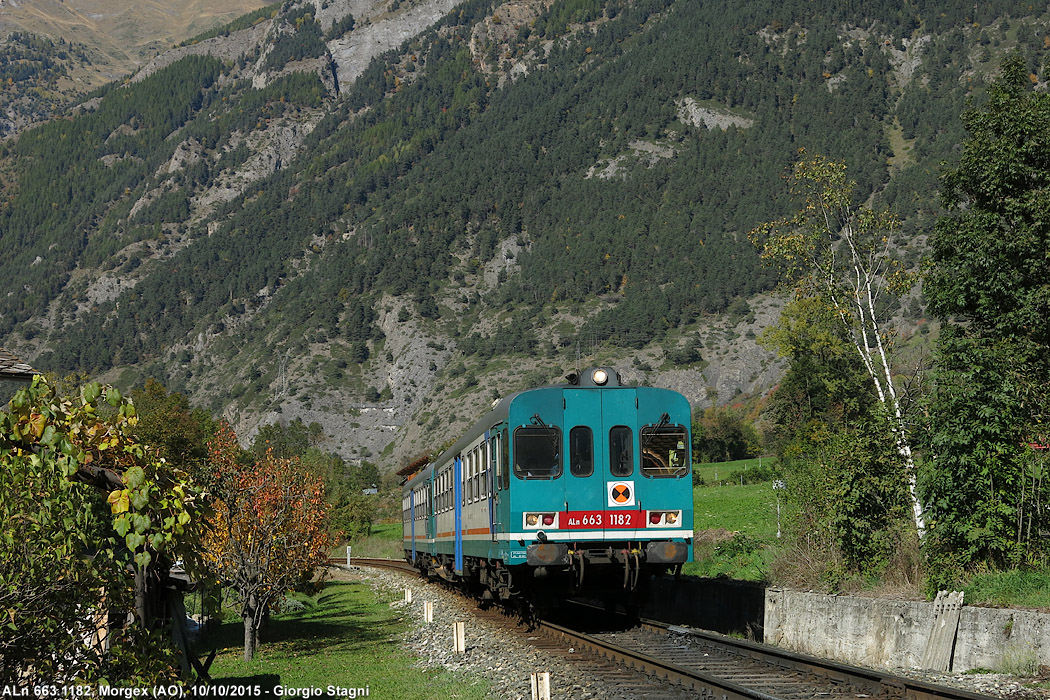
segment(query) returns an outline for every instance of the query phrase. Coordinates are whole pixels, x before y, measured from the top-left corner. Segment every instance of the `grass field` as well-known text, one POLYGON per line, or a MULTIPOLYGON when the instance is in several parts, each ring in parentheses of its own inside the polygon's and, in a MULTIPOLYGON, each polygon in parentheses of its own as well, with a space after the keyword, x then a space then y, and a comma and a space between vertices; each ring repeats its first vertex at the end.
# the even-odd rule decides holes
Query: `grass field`
MULTIPOLYGON (((259 684, 268 690, 279 684, 287 688, 326 688, 330 685, 350 689, 366 688, 369 697, 413 700, 480 699, 485 697, 488 688, 486 681, 463 674, 415 668, 411 655, 399 649, 399 639, 406 627, 388 601, 380 599, 370 587, 360 581, 329 581, 323 590, 313 597, 299 597, 302 609, 275 615, 263 633, 260 649, 253 662, 243 662, 243 627, 239 621, 224 623, 207 637, 200 655, 207 656, 211 649, 219 650, 210 673, 219 682, 236 683, 242 686, 259 684)), ((365 697, 364 691, 359 691, 356 696, 365 697)))
POLYGON ((713 464, 694 465, 694 472, 700 475, 704 485, 694 487, 694 530, 698 533, 694 543, 694 561, 683 568, 685 574, 705 577, 724 576, 743 580, 762 581, 768 579, 768 568, 775 554, 777 527, 777 498, 770 475, 771 459, 764 458, 713 464), (760 478, 768 479, 747 483, 760 478))
MULTIPOLYGON (((372 526, 372 534, 368 537, 359 539, 351 543, 351 556, 373 558, 401 558, 402 554, 401 546, 403 529, 401 523, 379 523, 372 526)), ((344 546, 333 551, 333 556, 345 556, 346 550, 344 546)))
POLYGON ((996 606, 1016 606, 1034 608, 1050 611, 1050 567, 1041 569, 1021 570, 1016 569, 1002 572, 988 572, 980 573, 972 577, 964 589, 966 603, 996 606))
POLYGON ((777 498, 770 482, 761 482, 756 484, 719 486, 702 486, 694 488, 694 530, 720 529, 741 533, 760 539, 775 539, 777 528, 777 498))
POLYGON ((727 485, 735 483, 739 485, 742 479, 745 484, 749 481, 754 481, 760 473, 762 480, 770 480, 769 474, 776 466, 776 458, 766 457, 718 463, 694 464, 693 469, 694 474, 698 475, 705 486, 727 485))

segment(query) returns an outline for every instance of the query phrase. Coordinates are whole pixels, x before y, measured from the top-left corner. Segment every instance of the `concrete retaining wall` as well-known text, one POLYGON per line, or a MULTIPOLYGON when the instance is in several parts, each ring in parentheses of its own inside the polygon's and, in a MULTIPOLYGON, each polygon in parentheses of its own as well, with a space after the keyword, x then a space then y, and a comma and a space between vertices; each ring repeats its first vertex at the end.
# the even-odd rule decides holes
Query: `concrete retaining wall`
MULTIPOLYGON (((933 604, 928 602, 902 601, 808 593, 769 588, 765 593, 764 641, 792 650, 850 663, 889 668, 919 666, 934 623, 933 604)), ((1002 664, 1004 654, 1034 654, 1040 665, 1050 665, 1050 614, 1016 610, 963 606, 950 670, 960 671, 976 668, 998 669, 1002 664)))

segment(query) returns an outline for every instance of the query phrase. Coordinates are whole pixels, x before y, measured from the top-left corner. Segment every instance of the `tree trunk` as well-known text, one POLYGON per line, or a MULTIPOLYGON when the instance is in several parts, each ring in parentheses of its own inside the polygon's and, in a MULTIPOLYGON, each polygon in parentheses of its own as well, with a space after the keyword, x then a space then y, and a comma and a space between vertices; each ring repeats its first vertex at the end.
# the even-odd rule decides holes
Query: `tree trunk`
POLYGON ((244 652, 243 657, 245 661, 249 661, 253 660, 258 644, 258 630, 260 618, 260 614, 256 602, 256 597, 251 595, 243 608, 242 614, 244 627, 244 652))
POLYGON ((852 297, 846 303, 835 295, 836 280, 832 277, 827 280, 827 287, 836 308, 840 310, 843 323, 875 388, 878 399, 888 411, 889 427, 893 435, 898 453, 905 463, 908 495, 912 511, 913 522, 920 542, 924 539, 926 527, 922 505, 917 492, 916 469, 900 402, 893 380, 893 375, 876 310, 876 299, 881 288, 880 278, 881 264, 872 265, 858 251, 855 241, 856 235, 851 224, 844 227, 844 239, 851 251, 852 267, 851 283, 846 284, 852 297))
POLYGON ((136 616, 140 625, 147 629, 146 590, 146 577, 144 568, 136 565, 134 580, 134 604, 136 616))

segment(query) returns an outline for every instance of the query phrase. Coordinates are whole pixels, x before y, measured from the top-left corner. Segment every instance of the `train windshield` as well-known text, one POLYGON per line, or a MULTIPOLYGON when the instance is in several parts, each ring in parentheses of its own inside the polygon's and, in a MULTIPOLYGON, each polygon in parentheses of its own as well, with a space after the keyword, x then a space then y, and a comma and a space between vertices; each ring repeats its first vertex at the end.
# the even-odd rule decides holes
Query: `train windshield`
POLYGON ((680 477, 689 473, 686 427, 679 425, 658 424, 644 426, 640 432, 642 446, 641 450, 642 464, 641 470, 643 475, 651 477, 680 477))
POLYGON ((562 434, 559 428, 551 426, 522 426, 514 430, 514 461, 513 470, 516 477, 524 479, 553 479, 561 475, 562 467, 560 449, 562 434))
POLYGON ((631 429, 626 426, 614 426, 609 433, 609 447, 610 469, 612 476, 620 478, 630 476, 634 470, 633 435, 631 429))
POLYGON ((569 439, 570 471, 573 476, 580 477, 586 477, 592 475, 594 470, 593 435, 591 428, 587 426, 576 426, 571 429, 569 439))

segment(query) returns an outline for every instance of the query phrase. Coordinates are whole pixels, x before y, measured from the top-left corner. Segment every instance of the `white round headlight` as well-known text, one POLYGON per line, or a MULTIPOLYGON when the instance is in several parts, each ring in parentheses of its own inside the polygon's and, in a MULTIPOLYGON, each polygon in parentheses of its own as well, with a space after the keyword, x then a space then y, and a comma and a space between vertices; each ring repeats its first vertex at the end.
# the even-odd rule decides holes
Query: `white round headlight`
POLYGON ((608 379, 608 374, 604 369, 598 369, 593 372, 592 377, 593 380, 596 385, 603 385, 607 383, 608 379))

